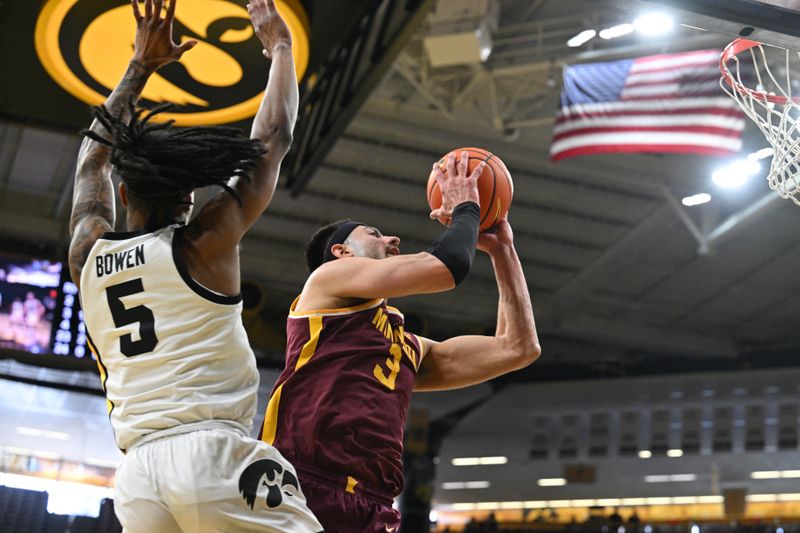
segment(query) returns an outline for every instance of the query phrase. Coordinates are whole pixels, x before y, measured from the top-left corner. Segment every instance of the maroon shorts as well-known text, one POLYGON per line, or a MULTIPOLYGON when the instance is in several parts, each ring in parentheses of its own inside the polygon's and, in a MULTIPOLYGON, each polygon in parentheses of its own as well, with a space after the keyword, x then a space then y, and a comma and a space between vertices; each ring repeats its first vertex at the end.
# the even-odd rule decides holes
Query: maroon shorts
POLYGON ((368 488, 348 477, 321 471, 316 468, 292 462, 298 474, 302 491, 305 496, 309 508, 323 526, 325 533, 376 533, 399 532, 400 524, 400 513, 392 507, 393 499, 389 496, 368 488))

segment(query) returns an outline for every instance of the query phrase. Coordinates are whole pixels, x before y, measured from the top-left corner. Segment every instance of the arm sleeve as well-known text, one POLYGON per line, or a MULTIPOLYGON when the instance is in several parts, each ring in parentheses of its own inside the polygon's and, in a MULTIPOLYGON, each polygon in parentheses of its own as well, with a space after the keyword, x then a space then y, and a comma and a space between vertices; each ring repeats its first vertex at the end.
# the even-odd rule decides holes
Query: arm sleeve
POLYGON ((440 236, 427 251, 441 261, 450 271, 456 284, 460 284, 466 277, 470 270, 475 256, 480 218, 480 208, 475 202, 464 202, 456 207, 453 212, 451 224, 440 236))

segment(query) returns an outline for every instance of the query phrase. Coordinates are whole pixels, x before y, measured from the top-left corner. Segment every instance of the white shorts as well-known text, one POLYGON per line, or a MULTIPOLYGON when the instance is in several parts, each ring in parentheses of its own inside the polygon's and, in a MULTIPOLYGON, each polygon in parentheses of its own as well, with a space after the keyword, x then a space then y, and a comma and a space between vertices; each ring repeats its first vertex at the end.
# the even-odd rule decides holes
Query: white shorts
POLYGON ((115 503, 115 511, 126 533, 182 533, 243 532, 250 531, 284 533, 319 532, 323 529, 308 508, 293 466, 273 447, 234 430, 220 429, 206 429, 153 440, 129 450, 117 473, 115 503))

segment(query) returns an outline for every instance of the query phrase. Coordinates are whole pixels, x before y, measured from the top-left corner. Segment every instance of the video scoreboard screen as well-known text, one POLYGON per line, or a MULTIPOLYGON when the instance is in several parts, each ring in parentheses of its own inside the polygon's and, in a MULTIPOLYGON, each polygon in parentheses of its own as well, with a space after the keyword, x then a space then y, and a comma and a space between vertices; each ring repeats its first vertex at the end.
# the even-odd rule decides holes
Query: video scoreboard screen
POLYGON ((0 347, 24 351, 35 354, 49 353, 51 349, 53 321, 60 294, 61 274, 62 264, 45 260, 0 256, 0 347))
POLYGON ((40 355, 53 355, 81 358, 90 356, 86 342, 86 333, 76 285, 71 281, 67 267, 60 262, 28 257, 17 257, 11 254, 0 254, 0 347, 40 355))
POLYGON ((52 342, 52 353, 56 355, 65 355, 83 358, 91 355, 86 344, 86 331, 79 299, 77 286, 70 280, 68 273, 62 277, 58 304, 55 310, 54 332, 52 342))

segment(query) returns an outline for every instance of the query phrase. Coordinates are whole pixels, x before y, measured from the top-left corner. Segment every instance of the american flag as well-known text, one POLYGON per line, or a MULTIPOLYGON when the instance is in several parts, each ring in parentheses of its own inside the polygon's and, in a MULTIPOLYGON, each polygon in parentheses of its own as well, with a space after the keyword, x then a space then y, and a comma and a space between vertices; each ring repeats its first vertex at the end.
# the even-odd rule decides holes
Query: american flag
POLYGON ((575 156, 601 153, 664 152, 695 153, 709 155, 724 155, 740 151, 745 120, 735 101, 726 95, 719 86, 720 75, 718 65, 721 50, 705 50, 686 53, 657 55, 618 61, 570 66, 565 68, 561 105, 556 117, 550 160, 555 161, 575 156))

